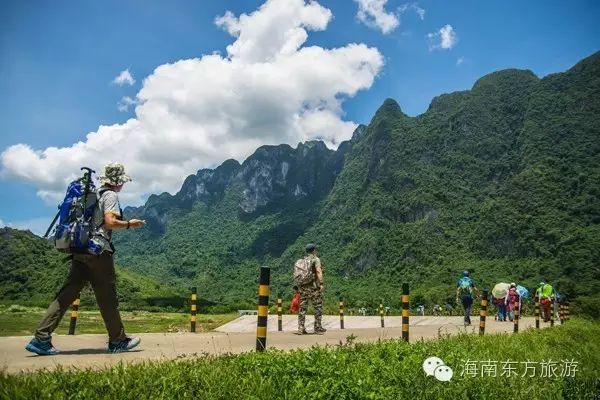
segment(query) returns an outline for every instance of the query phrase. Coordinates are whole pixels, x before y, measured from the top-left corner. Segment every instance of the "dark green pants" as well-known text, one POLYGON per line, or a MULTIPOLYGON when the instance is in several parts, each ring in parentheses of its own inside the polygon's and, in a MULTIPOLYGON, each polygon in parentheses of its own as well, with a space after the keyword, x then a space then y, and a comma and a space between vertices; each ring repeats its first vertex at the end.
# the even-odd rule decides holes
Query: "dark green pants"
POLYGON ((35 337, 41 340, 48 340, 73 301, 77 298, 86 282, 90 282, 95 294, 96 299, 109 336, 109 341, 118 341, 126 338, 118 307, 118 302, 116 290, 116 277, 112 253, 104 252, 100 255, 75 254, 69 262, 70 270, 67 279, 54 300, 50 305, 35 331, 35 337))

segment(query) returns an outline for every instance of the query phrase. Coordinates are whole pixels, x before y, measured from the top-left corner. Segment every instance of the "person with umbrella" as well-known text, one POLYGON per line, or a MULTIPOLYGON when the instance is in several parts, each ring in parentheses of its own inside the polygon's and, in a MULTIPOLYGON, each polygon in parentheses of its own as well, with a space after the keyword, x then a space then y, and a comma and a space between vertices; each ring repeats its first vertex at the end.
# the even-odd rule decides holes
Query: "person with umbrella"
POLYGON ((501 282, 501 283, 496 284, 492 290, 492 296, 493 298, 492 303, 496 306, 497 310, 497 319, 500 321, 506 321, 507 312, 506 307, 506 299, 510 285, 506 283, 501 282))
POLYGON ((519 310, 520 308, 520 296, 517 290, 517 287, 515 283, 511 283, 505 300, 508 313, 508 317, 510 321, 514 321, 515 313, 515 303, 519 303, 519 310))

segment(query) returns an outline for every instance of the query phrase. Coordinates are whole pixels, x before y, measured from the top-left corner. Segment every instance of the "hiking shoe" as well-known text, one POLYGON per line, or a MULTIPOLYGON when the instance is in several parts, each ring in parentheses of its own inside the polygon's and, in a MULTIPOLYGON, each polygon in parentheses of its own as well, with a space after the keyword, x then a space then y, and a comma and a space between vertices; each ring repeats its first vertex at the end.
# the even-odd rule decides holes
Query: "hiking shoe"
POLYGON ((114 353, 125 352, 131 350, 139 345, 142 340, 138 337, 132 337, 134 338, 127 337, 126 339, 116 342, 109 342, 108 349, 108 353, 114 353))
POLYGON ((328 330, 322 327, 318 327, 314 329, 314 333, 317 334, 323 334, 328 330))
POLYGON ((60 352, 52 345, 51 340, 44 341, 34 338, 26 345, 25 349, 30 352, 40 355, 55 355, 60 352))
POLYGON ((295 334, 300 335, 304 335, 308 334, 308 333, 305 328, 299 328, 295 333, 295 334))

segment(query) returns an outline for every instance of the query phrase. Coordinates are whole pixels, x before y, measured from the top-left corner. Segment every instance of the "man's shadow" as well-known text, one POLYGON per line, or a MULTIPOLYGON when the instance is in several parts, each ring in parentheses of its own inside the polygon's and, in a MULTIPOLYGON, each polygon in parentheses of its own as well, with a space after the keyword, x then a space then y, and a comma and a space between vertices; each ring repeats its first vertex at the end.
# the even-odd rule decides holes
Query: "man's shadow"
MULTIPOLYGON (((127 353, 135 353, 144 351, 141 349, 130 350, 125 352, 121 352, 115 353, 109 352, 105 349, 101 348, 87 348, 89 349, 66 350, 61 351, 53 357, 64 355, 97 355, 95 354, 113 355, 127 353)), ((38 357, 38 355, 31 355, 27 357, 38 357)))

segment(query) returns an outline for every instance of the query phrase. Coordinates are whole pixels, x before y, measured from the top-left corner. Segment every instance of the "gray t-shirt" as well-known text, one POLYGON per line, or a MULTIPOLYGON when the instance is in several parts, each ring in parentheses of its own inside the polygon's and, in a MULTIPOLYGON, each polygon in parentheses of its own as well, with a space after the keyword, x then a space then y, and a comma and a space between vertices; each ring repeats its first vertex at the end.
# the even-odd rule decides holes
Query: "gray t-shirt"
POLYGON ((104 214, 108 213, 112 213, 121 219, 121 210, 117 193, 111 190, 107 190, 103 187, 97 192, 103 192, 98 201, 98 207, 95 208, 93 220, 95 228, 93 236, 101 245, 104 251, 112 251, 111 245, 110 245, 112 237, 112 230, 106 229, 104 223, 104 214))

